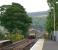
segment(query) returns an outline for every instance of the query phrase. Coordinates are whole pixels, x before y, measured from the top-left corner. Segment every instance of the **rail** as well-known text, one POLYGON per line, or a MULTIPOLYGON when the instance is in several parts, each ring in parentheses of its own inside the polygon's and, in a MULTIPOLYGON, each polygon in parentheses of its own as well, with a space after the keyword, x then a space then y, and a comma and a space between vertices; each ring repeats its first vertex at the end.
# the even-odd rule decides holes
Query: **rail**
POLYGON ((34 38, 33 40, 28 39, 24 39, 26 40, 19 41, 8 46, 1 48, 0 49, 1 50, 23 50, 29 45, 34 42, 34 38))

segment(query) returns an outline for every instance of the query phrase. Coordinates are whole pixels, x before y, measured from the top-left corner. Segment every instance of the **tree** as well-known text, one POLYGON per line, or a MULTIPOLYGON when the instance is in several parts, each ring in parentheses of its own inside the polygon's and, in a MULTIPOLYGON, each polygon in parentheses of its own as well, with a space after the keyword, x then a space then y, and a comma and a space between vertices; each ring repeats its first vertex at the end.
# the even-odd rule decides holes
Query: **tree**
POLYGON ((56 5, 55 12, 56 16, 55 14, 56 18, 56 23, 55 21, 56 25, 56 30, 58 30, 58 2, 56 5))
POLYGON ((26 33, 28 31, 28 27, 29 27, 32 21, 31 21, 32 20, 31 17, 28 17, 28 16, 25 10, 23 7, 24 7, 17 3, 12 3, 12 5, 8 5, 8 6, 6 5, 5 7, 6 7, 5 12, 3 12, 3 14, 1 15, 2 17, 1 17, 1 25, 4 26, 7 29, 8 29, 8 30, 11 33, 14 32, 15 30, 22 30, 23 35, 26 35, 26 33), (7 6, 7 7, 6 6, 7 6))
POLYGON ((46 26, 48 33, 49 31, 49 35, 52 34, 50 33, 54 31, 54 26, 56 31, 57 29, 58 31, 58 3, 55 2, 58 2, 58 0, 47 0, 48 2, 48 6, 49 4, 50 10, 49 15, 47 19, 47 28, 46 26), (54 24, 54 16, 55 18, 55 27, 54 24))
MULTIPOLYGON (((47 19, 47 27, 46 28, 49 33, 52 33, 50 32, 54 31, 54 14, 56 15, 56 11, 55 14, 54 12, 56 5, 56 0, 47 0, 48 2, 48 4, 50 8, 49 12, 50 11, 48 16, 47 19)), ((55 16, 55 18, 56 18, 56 17, 55 16)), ((56 24, 55 23, 55 25, 56 25, 56 24)))

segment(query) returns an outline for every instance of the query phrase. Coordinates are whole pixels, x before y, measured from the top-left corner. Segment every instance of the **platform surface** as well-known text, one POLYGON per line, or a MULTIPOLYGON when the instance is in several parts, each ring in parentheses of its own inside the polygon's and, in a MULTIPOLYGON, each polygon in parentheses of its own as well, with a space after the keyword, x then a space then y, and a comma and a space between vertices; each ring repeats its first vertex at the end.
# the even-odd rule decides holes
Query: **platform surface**
POLYGON ((44 39, 38 39, 38 41, 29 49, 32 50, 42 50, 44 42, 44 39))

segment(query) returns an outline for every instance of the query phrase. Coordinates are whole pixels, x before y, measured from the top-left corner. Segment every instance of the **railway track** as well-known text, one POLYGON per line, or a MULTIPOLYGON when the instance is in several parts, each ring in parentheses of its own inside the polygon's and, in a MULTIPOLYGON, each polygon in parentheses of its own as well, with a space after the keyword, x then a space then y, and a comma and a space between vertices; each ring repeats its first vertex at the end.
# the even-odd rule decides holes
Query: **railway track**
POLYGON ((25 39, 21 41, 19 41, 17 42, 5 47, 1 48, 0 49, 1 50, 28 50, 35 42, 34 43, 35 39, 30 40, 32 39, 25 39))

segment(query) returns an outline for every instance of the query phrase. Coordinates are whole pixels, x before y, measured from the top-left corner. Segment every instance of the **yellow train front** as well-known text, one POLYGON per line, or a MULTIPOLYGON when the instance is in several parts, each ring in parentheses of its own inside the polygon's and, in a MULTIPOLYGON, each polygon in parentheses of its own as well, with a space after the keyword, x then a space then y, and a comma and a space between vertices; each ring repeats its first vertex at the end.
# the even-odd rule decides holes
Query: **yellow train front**
POLYGON ((29 33, 29 34, 28 38, 31 39, 35 39, 36 37, 36 32, 32 31, 29 33))

